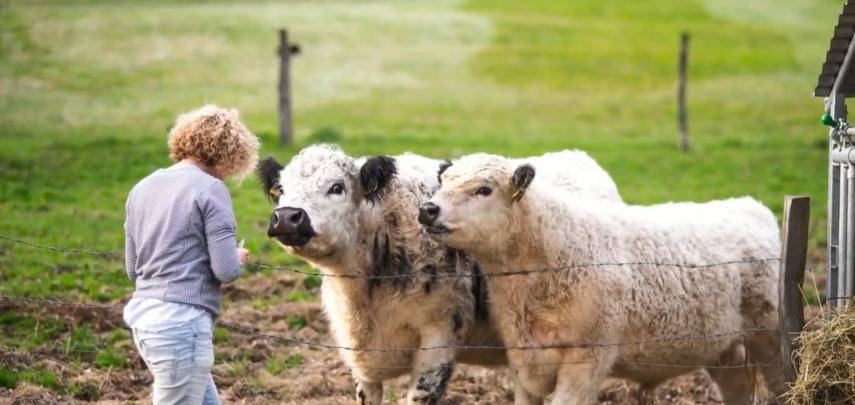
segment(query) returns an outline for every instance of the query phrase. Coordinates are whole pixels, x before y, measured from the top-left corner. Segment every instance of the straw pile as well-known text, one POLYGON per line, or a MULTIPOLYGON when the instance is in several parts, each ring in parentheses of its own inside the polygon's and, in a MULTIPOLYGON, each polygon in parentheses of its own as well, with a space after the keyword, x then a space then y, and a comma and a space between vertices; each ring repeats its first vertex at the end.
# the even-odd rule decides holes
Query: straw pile
POLYGON ((797 381, 792 385, 788 395, 790 403, 799 405, 830 404, 855 404, 855 305, 851 304, 829 321, 821 321, 822 325, 816 330, 803 333, 797 340, 796 345, 799 349, 796 354, 800 360, 797 381))

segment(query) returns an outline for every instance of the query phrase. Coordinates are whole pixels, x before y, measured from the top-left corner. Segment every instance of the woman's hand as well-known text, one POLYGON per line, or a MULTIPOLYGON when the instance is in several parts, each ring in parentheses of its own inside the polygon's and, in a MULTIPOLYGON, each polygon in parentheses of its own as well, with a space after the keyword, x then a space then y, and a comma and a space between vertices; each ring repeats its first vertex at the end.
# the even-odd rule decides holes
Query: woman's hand
POLYGON ((249 250, 242 248, 237 248, 237 251, 241 264, 245 264, 248 262, 250 254, 249 250))

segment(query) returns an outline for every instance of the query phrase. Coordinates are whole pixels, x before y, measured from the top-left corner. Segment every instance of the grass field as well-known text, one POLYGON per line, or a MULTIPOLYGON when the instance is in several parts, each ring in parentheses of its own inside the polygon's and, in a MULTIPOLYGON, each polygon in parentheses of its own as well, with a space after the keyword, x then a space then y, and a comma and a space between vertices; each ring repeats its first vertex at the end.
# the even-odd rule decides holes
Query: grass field
MULTIPOLYGON (((585 148, 612 174, 626 200, 635 204, 754 195, 780 214, 784 194, 812 195, 812 265, 822 266, 824 243, 826 149, 825 130, 818 124, 823 102, 810 97, 841 2, 826 0, 707 0, 623 2, 584 1, 354 2, 251 2, 11 1, 0 4, 0 233, 48 244, 104 250, 120 250, 124 200, 128 189, 148 172, 168 164, 164 135, 177 113, 211 102, 239 108, 248 124, 264 141, 264 152, 286 160, 298 148, 316 141, 334 141, 351 154, 393 154, 408 150, 441 158, 481 150, 520 157, 563 148, 585 148), (303 51, 293 62, 296 147, 276 148, 276 28, 286 26, 303 51), (687 28, 692 34, 689 103, 693 151, 678 152, 674 101, 678 37, 687 28)), ((0 241, 0 292, 116 302, 132 290, 119 261, 34 251, 0 241)), ((295 263, 264 237, 268 207, 253 180, 232 187, 240 233, 260 262, 295 263)), ((37 319, 0 310, 1 345, 29 348, 59 338, 112 343, 111 337, 79 326, 32 329, 37 319)), ((62 391, 67 382, 0 366, 0 381, 30 381, 62 391)), ((311 284, 295 300, 313 300, 311 284)))

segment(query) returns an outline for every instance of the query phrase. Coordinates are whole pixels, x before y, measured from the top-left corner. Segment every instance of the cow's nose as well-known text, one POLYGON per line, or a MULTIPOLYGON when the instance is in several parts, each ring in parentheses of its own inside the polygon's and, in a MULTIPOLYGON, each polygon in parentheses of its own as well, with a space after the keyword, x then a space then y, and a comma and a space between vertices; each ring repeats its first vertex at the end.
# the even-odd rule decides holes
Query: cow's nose
POLYGON ((289 209, 288 211, 284 211, 283 214, 286 217, 287 221, 294 225, 298 225, 303 221, 305 217, 304 213, 305 211, 301 209, 289 209))
POLYGON ((440 207, 434 203, 430 202, 426 202, 420 206, 419 214, 418 219, 421 224, 430 226, 431 224, 432 226, 439 216, 440 212, 440 207))
POLYGON ((300 208, 286 207, 280 207, 275 210, 271 216, 268 231, 268 237, 284 236, 286 235, 297 234, 302 230, 310 227, 308 224, 308 216, 304 210, 300 208))

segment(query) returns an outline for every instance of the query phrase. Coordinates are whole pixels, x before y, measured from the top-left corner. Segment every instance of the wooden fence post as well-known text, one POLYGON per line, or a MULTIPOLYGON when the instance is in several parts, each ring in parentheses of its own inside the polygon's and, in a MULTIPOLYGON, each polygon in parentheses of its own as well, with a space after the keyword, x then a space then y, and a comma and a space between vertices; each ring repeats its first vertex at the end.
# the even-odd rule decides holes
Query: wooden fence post
POLYGON ((783 227, 783 239, 780 266, 779 283, 779 336, 782 359, 782 368, 786 382, 794 382, 797 376, 798 363, 793 354, 793 339, 795 335, 801 332, 804 326, 803 299, 801 288, 804 278, 807 254, 807 249, 810 209, 810 199, 806 196, 787 196, 785 201, 783 227))
POLYGON ((684 152, 689 151, 690 147, 689 143, 688 122, 686 103, 686 97, 687 75, 690 37, 688 32, 681 33, 679 60, 678 95, 677 99, 678 107, 678 119, 680 139, 680 147, 684 152))
POLYGON ((279 91, 279 138, 281 146, 286 146, 291 144, 293 140, 292 127, 292 112, 290 82, 290 56, 299 54, 300 50, 299 45, 288 43, 288 35, 286 29, 279 29, 279 41, 278 54, 280 58, 279 91))

